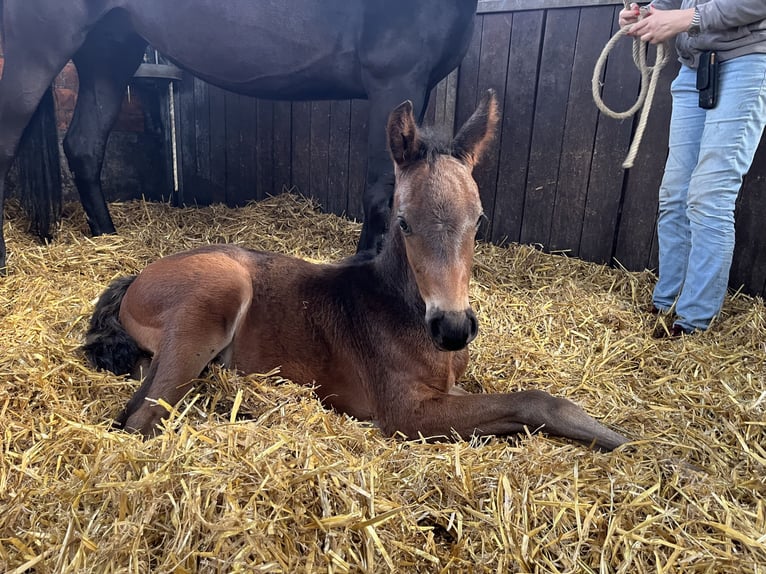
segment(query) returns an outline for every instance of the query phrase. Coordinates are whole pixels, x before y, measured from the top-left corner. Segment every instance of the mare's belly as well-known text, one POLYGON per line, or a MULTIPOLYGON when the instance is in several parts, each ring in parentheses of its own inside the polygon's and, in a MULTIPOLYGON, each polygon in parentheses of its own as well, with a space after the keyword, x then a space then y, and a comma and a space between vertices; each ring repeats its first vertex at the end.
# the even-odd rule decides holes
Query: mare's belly
POLYGON ((345 0, 274 0, 270 1, 236 0, 189 0, 180 11, 177 3, 166 0, 132 0, 130 17, 133 26, 149 43, 184 69, 213 84, 242 94, 275 99, 315 99, 364 97, 356 46, 361 24, 361 9, 358 3, 345 0))

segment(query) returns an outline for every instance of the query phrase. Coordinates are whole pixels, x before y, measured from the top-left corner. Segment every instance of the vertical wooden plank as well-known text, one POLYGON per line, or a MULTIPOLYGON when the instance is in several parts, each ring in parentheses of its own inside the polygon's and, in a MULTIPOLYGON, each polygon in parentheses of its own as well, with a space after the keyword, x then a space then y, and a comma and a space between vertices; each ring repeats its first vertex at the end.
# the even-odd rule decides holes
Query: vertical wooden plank
POLYGON ((175 194, 174 187, 173 145, 172 136, 172 122, 170 112, 170 101, 169 86, 170 82, 164 83, 157 82, 155 85, 157 92, 158 110, 162 140, 162 154, 164 158, 164 164, 165 170, 164 178, 166 185, 158 189, 150 189, 151 194, 146 194, 147 199, 166 201, 170 201, 173 205, 178 205, 178 198, 175 194))
MULTIPOLYGON (((622 165, 629 147, 632 133, 632 120, 620 121, 600 116, 595 141, 589 187, 579 253, 584 260, 601 263, 610 263, 613 253, 618 215, 622 199, 624 172, 622 165)), ((621 110, 629 108, 637 97, 640 77, 632 63, 632 43, 627 40, 616 45, 607 64, 604 78, 603 99, 612 109, 621 110)), ((615 8, 612 32, 619 30, 617 19, 620 8, 615 8)))
POLYGON ((326 101, 315 101, 311 103, 310 149, 310 195, 319 202, 323 210, 327 211, 328 199, 328 157, 330 122, 330 103, 326 101))
POLYGON ((534 115, 537 79, 539 72, 539 54, 541 50, 545 12, 541 10, 515 13, 513 17, 505 98, 500 136, 501 142, 497 181, 498 190, 493 211, 485 210, 487 216, 492 218, 491 239, 496 242, 508 240, 515 242, 520 241, 534 115))
POLYGON ((256 142, 253 161, 255 165, 253 176, 254 197, 260 200, 275 193, 274 174, 274 103, 266 100, 254 100, 254 106, 256 113, 256 121, 257 127, 256 142))
POLYGON ((429 101, 428 108, 433 110, 433 115, 425 123, 426 125, 437 126, 443 125, 444 119, 446 92, 446 88, 447 78, 443 78, 431 91, 429 97, 429 101))
POLYGON ((272 193, 275 195, 281 193, 283 189, 289 189, 292 185, 291 157, 292 149, 291 133, 292 127, 292 104, 288 102, 273 102, 273 136, 274 172, 272 193))
POLYGON ((177 205, 183 205, 187 203, 194 203, 197 195, 199 185, 196 161, 196 143, 194 89, 195 79, 189 74, 184 74, 182 81, 175 84, 178 94, 178 106, 176 110, 177 118, 177 143, 180 167, 183 181, 183 188, 177 199, 177 205))
POLYGON ((367 152, 369 105, 366 100, 352 100, 350 111, 350 132, 349 151, 347 215, 359 221, 363 220, 363 195, 366 185, 367 152))
POLYGON ((521 234, 521 242, 546 245, 549 240, 561 154, 561 150, 577 32, 577 28, 571 24, 577 21, 579 9, 548 10, 544 34, 535 114, 521 234))
POLYGON ((422 125, 432 126, 436 124, 438 112, 437 108, 438 106, 438 93, 439 83, 431 91, 428 99, 426 108, 424 112, 422 125))
POLYGON ((764 223, 766 219, 766 203, 763 199, 763 191, 766 187, 766 138, 763 138, 757 151, 751 168, 745 179, 740 194, 735 215, 736 241, 734 256, 728 285, 735 290, 743 286, 743 291, 752 295, 766 296, 766 236, 764 232, 764 223))
POLYGON ((257 135, 260 128, 256 112, 257 100, 242 95, 240 103, 243 114, 241 119, 240 132, 241 145, 240 154, 240 164, 241 176, 240 183, 241 189, 238 190, 238 205, 242 205, 257 198, 257 190, 256 171, 258 167, 257 146, 257 135))
MULTIPOLYGON (((484 15, 483 30, 479 62, 479 71, 477 85, 477 100, 480 100, 488 89, 494 89, 499 103, 501 118, 504 113, 503 109, 509 57, 512 17, 510 12, 484 15)), ((487 148, 481 161, 473 172, 478 185, 483 206, 489 213, 493 213, 497 188, 497 177, 502 133, 495 137, 487 148)), ((480 229, 480 237, 487 238, 491 236, 492 217, 488 217, 480 229)))
POLYGON ((231 206, 242 205, 244 201, 242 190, 243 179, 242 152, 244 142, 243 123, 248 115, 243 104, 243 97, 230 92, 224 92, 224 105, 223 109, 224 125, 224 167, 225 171, 223 180, 225 193, 225 203, 231 206))
POLYGON ((328 160, 328 181, 327 211, 339 215, 344 215, 347 209, 349 192, 349 154, 351 107, 351 101, 330 101, 330 126, 328 160))
POLYGON ((478 83, 479 63, 484 16, 477 14, 472 39, 467 52, 460 66, 454 130, 462 125, 470 116, 476 108, 478 83))
POLYGON ((593 101, 591 90, 591 79, 594 67, 603 47, 609 40, 614 7, 581 8, 566 113, 566 121, 563 135, 561 161, 558 174, 550 235, 547 246, 552 252, 565 250, 574 256, 578 255, 586 201, 590 166, 598 115, 598 110, 593 101))
MULTIPOLYGON (((668 136, 671 107, 670 84, 677 74, 680 64, 674 60, 662 71, 643 139, 633 167, 626 174, 625 190, 617 230, 614 259, 628 270, 639 271, 656 266, 656 247, 654 239, 656 232, 656 221, 658 206, 658 192, 661 182, 668 150, 668 136)), ((606 117, 602 121, 609 121, 606 117)))
POLYGON ((291 162, 292 166, 292 183, 297 192, 308 197, 311 192, 310 176, 311 172, 311 102, 292 102, 292 148, 291 152, 292 156, 291 162))
POLYGON ((224 203, 226 199, 226 116, 226 95, 224 90, 210 86, 209 91, 210 115, 210 169, 211 203, 224 203))
POLYGON ((193 197, 185 199, 186 201, 203 205, 213 203, 214 196, 211 178, 210 157, 210 114, 209 85, 194 77, 194 126, 196 155, 194 164, 197 184, 193 197))
POLYGON ((438 122, 440 129, 443 129, 445 134, 449 137, 454 137, 458 83, 459 73, 459 69, 455 68, 445 79, 444 116, 438 122))
POLYGON ((432 126, 440 133, 442 133, 449 137, 453 136, 455 116, 455 106, 457 95, 457 90, 458 68, 457 68, 444 78, 431 90, 428 102, 428 105, 423 123, 425 125, 432 126))

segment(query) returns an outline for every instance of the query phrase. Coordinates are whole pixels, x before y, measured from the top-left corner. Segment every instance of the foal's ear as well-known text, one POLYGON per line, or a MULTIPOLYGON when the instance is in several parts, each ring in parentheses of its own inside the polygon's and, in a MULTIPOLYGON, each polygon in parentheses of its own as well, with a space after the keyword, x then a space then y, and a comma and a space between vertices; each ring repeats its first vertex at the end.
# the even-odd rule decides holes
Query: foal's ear
POLYGON ((489 89, 470 118, 466 121, 453 140, 453 155, 464 162, 472 168, 479 162, 484 152, 494 136, 499 119, 497 102, 494 90, 489 89))
POLYGON ((418 158, 418 151, 420 145, 416 122, 413 115, 413 106, 411 101, 407 100, 395 108, 389 116, 387 127, 388 146, 393 160, 401 169, 412 163, 418 158))

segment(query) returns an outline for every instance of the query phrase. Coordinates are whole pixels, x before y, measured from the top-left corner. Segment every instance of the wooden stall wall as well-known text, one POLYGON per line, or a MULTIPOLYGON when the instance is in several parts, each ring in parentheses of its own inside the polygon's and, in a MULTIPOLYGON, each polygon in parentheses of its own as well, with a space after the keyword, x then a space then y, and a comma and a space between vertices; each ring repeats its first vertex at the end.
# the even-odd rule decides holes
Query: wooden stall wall
POLYGON ((239 205, 290 189, 316 199, 324 210, 355 218, 362 218, 362 196, 366 175, 367 102, 362 100, 344 101, 284 102, 259 100, 230 93, 188 76, 179 86, 179 119, 178 123, 181 181, 180 199, 185 203, 205 204, 218 202, 239 205))

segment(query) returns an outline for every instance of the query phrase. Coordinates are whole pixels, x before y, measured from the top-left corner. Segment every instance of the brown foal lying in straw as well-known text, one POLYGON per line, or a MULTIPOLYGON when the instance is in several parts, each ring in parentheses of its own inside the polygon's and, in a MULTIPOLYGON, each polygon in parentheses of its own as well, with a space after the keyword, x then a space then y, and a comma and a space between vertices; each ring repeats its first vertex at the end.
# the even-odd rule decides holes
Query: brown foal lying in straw
POLYGON ((100 297, 91 321, 84 350, 94 365, 120 373, 134 372, 143 359, 151 357, 148 373, 118 422, 127 429, 151 436, 167 411, 156 400, 174 405, 213 359, 244 372, 267 372, 279 366, 282 375, 296 382, 316 385, 316 393, 325 404, 361 419, 374 420, 386 434, 400 432, 409 437, 443 437, 517 433, 523 429, 540 430, 610 450, 628 440, 597 422, 572 402, 535 390, 504 394, 470 394, 454 385, 467 368, 469 343, 475 338, 479 326, 468 300, 476 228, 483 211, 472 171, 495 130, 499 118, 494 94, 489 92, 452 142, 441 146, 417 128, 409 101, 393 110, 387 124, 388 145, 395 165, 396 181, 391 220, 382 252, 373 258, 357 256, 334 264, 315 264, 280 254, 249 250, 233 245, 211 245, 166 257, 147 266, 139 275, 116 280, 100 297))

